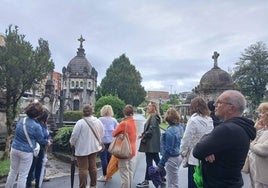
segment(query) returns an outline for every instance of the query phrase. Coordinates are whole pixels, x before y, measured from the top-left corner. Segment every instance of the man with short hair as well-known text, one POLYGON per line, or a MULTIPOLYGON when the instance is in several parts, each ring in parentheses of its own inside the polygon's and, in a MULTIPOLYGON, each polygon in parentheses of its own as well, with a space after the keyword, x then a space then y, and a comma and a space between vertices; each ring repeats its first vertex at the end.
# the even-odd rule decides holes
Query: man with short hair
POLYGON ((240 188, 244 185, 242 177, 241 170, 244 164, 249 148, 250 140, 253 140, 256 136, 256 130, 254 127, 254 122, 246 118, 242 117, 243 112, 246 106, 246 101, 244 96, 239 91, 233 90, 227 90, 220 95, 215 103, 215 115, 223 120, 220 126, 216 126, 211 133, 204 136, 201 139, 194 148, 193 155, 201 161, 203 180, 203 187, 206 188, 240 188))

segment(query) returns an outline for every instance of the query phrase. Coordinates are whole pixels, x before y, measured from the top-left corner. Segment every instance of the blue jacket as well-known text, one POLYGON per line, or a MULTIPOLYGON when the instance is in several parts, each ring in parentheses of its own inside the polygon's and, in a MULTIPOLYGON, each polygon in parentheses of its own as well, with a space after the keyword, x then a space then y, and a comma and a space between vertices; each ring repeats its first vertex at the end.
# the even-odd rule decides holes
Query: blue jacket
POLYGON ((12 143, 12 148, 25 152, 31 152, 34 150, 32 149, 36 147, 36 142, 37 142, 41 145, 45 145, 49 142, 44 137, 40 123, 35 119, 32 119, 27 117, 26 122, 26 129, 33 145, 33 148, 31 148, 25 135, 23 128, 23 118, 19 120, 18 124, 17 122, 14 138, 14 139, 12 143))
POLYGON ((161 144, 160 149, 161 147, 161 153, 162 157, 160 161, 157 166, 162 169, 163 169, 169 157, 172 157, 179 156, 180 151, 180 147, 181 139, 183 135, 184 131, 184 126, 180 124, 175 124, 177 125, 170 125, 165 132, 165 133, 162 134, 161 139, 161 144))

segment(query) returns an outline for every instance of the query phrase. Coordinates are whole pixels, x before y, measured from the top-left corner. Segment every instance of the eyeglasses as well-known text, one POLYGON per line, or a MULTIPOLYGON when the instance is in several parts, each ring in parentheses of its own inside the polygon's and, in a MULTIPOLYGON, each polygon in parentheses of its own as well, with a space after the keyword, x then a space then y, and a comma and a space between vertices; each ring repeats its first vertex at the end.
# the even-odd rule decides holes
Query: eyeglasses
POLYGON ((213 104, 223 104, 234 105, 232 103, 226 102, 219 100, 218 100, 213 104))

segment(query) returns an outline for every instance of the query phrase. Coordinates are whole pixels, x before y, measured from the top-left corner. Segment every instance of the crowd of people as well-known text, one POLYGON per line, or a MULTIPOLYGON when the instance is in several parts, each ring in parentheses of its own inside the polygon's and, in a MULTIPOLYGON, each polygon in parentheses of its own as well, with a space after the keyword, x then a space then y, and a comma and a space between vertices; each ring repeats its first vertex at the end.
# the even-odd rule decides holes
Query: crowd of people
MULTIPOLYGON (((165 112, 163 120, 168 124, 166 131, 161 134, 160 127, 162 120, 157 103, 150 101, 147 107, 147 118, 143 128, 143 132, 139 135, 134 117, 134 109, 132 105, 126 105, 123 110, 124 118, 118 122, 114 117, 112 106, 108 105, 102 106, 100 118, 94 117, 94 107, 86 104, 83 108, 83 118, 77 121, 73 129, 70 140, 70 145, 74 148, 78 166, 79 188, 86 188, 89 184, 91 188, 97 187, 97 181, 111 181, 106 178, 107 170, 111 157, 108 149, 115 136, 124 132, 128 135, 131 147, 132 155, 126 158, 118 158, 118 167, 121 180, 121 188, 133 188, 133 160, 137 151, 145 154, 146 171, 143 179, 135 187, 148 187, 151 180, 156 187, 164 183, 170 188, 175 188, 179 187, 180 176, 179 171, 180 166, 188 169, 188 188, 197 188, 194 176, 196 168, 201 167, 203 183, 202 187, 206 188, 225 187, 239 188, 243 186, 242 170, 247 165, 246 173, 249 173, 252 188, 268 188, 268 102, 261 103, 258 108, 259 116, 255 123, 250 119, 243 117, 243 113, 246 108, 246 98, 237 90, 226 90, 214 101, 206 102, 202 97, 196 97, 191 100, 189 109, 191 115, 186 125, 181 123, 181 116, 175 108, 170 108, 165 112), (102 168, 102 175, 97 179, 97 172, 96 159, 99 154, 102 168), (140 141, 139 147, 135 148, 138 140, 140 141), (86 182, 90 176, 90 183, 86 182)), ((17 124, 10 154, 11 162, 10 171, 7 179, 6 188, 11 188, 18 175, 17 187, 30 187, 33 176, 36 182, 35 188, 41 187, 44 170, 45 153, 46 149, 51 143, 51 139, 48 133, 46 123, 49 113, 40 103, 32 103, 25 110, 26 116, 26 125, 29 136, 33 144, 33 148, 30 147, 24 132, 22 118, 17 124), (33 149, 38 141, 41 147, 38 157, 33 157, 33 149)))

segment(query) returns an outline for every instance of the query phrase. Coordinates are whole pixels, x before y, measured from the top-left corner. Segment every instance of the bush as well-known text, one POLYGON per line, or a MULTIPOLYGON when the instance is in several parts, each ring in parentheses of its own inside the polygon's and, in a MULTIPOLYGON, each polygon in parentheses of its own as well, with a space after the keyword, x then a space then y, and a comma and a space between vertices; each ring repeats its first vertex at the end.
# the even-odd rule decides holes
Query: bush
POLYGON ((83 113, 81 112, 83 111, 68 111, 64 112, 64 121, 77 121, 82 118, 83 113))
POLYGON ((114 113, 114 117, 117 119, 123 118, 124 117, 123 110, 125 106, 125 102, 118 98, 118 96, 106 95, 108 96, 103 96, 96 101, 95 110, 95 115, 98 117, 100 117, 100 112, 101 108, 105 105, 111 105, 113 109, 114 113))
POLYGON ((54 138, 53 139, 53 151, 62 152, 71 153, 71 150, 69 142, 73 129, 73 126, 69 126, 71 127, 65 127, 59 128, 54 138))

